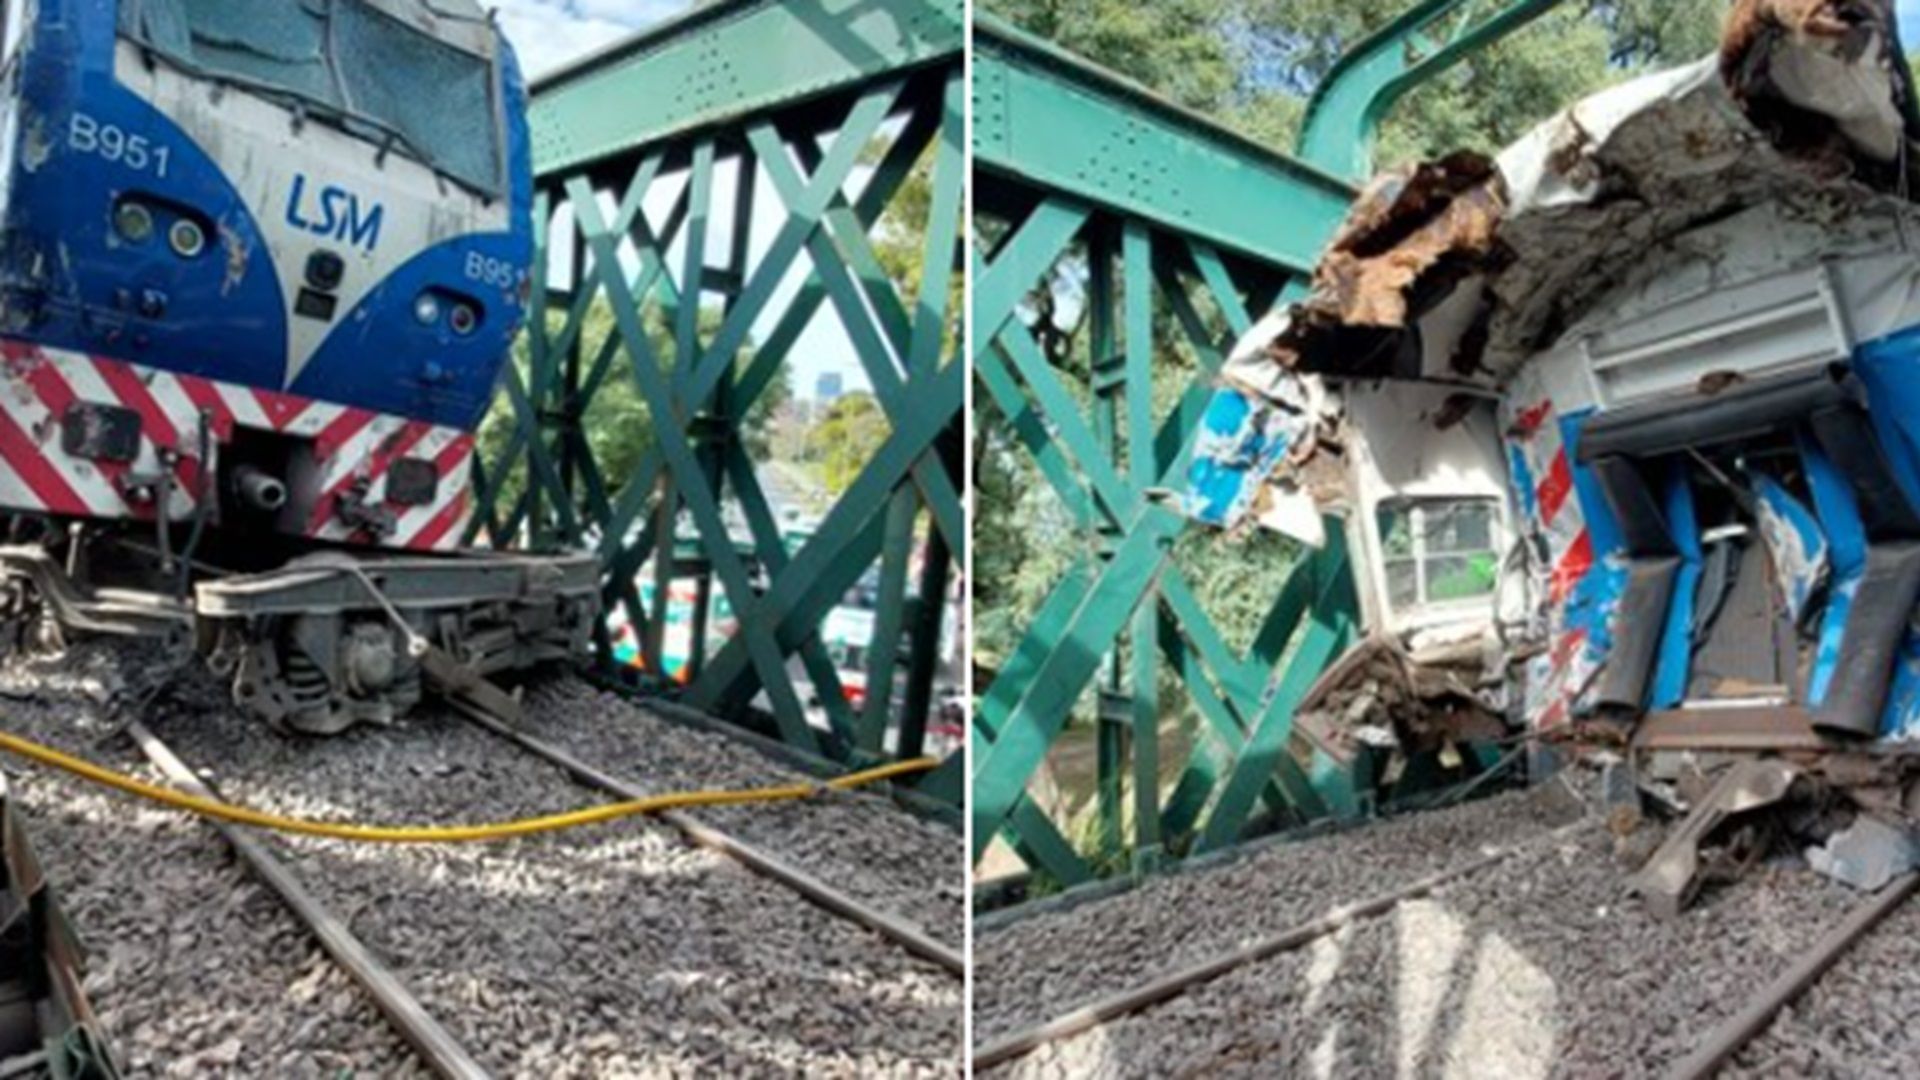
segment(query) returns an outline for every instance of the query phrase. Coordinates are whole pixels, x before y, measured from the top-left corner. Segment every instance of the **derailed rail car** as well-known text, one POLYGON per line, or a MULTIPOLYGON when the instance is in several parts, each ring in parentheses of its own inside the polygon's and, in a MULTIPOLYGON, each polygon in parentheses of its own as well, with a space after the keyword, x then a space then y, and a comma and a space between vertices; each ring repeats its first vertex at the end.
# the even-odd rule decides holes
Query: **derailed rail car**
POLYGON ((1909 173, 1920 126, 1889 3, 1737 4, 1719 56, 1612 88, 1567 109, 1491 160, 1466 153, 1381 178, 1367 189, 1321 263, 1309 298, 1271 316, 1234 352, 1194 469, 1191 510, 1214 525, 1253 519, 1313 543, 1328 511, 1348 533, 1370 639, 1308 694, 1298 731, 1336 753, 1358 742, 1408 749, 1484 733, 1489 722, 1591 748, 1630 748, 1642 783, 1698 816, 1643 873, 1643 890, 1678 901, 1692 885, 1695 847, 1724 816, 1799 791, 1838 813, 1814 816, 1839 874, 1871 886, 1920 853, 1909 839, 1920 693, 1920 233, 1909 173), (1716 770, 1690 750, 1763 754, 1776 763, 1756 770, 1716 770), (1872 836, 1832 826, 1863 810, 1892 830, 1872 836))
POLYGON ((250 710, 285 727, 322 732, 403 712, 420 694, 422 641, 478 674, 579 653, 597 607, 592 560, 453 556, 473 513, 474 434, 526 309, 532 231, 526 91, 511 49, 491 20, 471 0, 345 0, 325 6, 282 0, 7 0, 0 37, 0 494, 16 544, 0 555, 19 613, 69 631, 197 636, 250 710))

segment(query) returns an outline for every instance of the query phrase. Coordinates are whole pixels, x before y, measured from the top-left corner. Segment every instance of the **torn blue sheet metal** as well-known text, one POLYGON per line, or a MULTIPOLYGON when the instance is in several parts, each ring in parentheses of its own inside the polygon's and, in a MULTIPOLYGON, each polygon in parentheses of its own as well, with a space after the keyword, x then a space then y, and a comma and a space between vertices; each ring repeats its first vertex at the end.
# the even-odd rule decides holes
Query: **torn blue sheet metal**
POLYGON ((1886 706, 1882 715, 1881 736, 1886 740, 1907 742, 1920 740, 1920 631, 1910 627, 1896 656, 1894 672, 1886 706))
POLYGON ((1817 515, 1773 477, 1757 472, 1752 480, 1759 529, 1792 626, 1801 627, 1826 584, 1830 572, 1828 540, 1817 515))
POLYGON ((1201 420, 1182 498, 1182 510, 1198 522, 1221 528, 1234 527, 1256 510, 1260 490, 1312 422, 1308 415, 1226 384, 1216 389, 1201 420))
POLYGON ((1841 646, 1853 598, 1866 567, 1867 543, 1864 526, 1851 485, 1810 435, 1804 432, 1797 437, 1819 524, 1829 546, 1829 586, 1825 608, 1820 619, 1813 664, 1809 674, 1806 702, 1816 708, 1824 702, 1840 660, 1841 646))
POLYGON ((1910 504, 1920 507, 1920 326, 1911 326, 1857 346, 1853 353, 1853 369, 1865 388, 1873 428, 1892 472, 1910 504))
MULTIPOLYGON (((1898 484, 1910 502, 1920 507, 1920 326, 1911 326, 1855 347, 1853 369, 1865 387, 1875 433, 1898 484)), ((1881 721, 1882 738, 1903 741, 1920 739, 1920 630, 1910 627, 1896 656, 1893 675, 1881 721)), ((1834 598, 1823 623, 1814 683, 1822 697, 1839 661, 1838 627, 1843 626, 1854 589, 1837 584, 1842 575, 1836 554, 1834 598)), ((1859 539, 1861 563, 1864 567, 1864 535, 1859 539)), ((1819 700, 1810 689, 1809 697, 1817 704, 1819 700)))
POLYGON ((1669 463, 1664 494, 1664 507, 1669 533, 1681 559, 1662 635, 1651 693, 1651 707, 1657 709, 1674 708, 1685 699, 1693 657, 1695 612, 1703 561, 1702 542, 1688 469, 1684 461, 1676 459, 1669 463))

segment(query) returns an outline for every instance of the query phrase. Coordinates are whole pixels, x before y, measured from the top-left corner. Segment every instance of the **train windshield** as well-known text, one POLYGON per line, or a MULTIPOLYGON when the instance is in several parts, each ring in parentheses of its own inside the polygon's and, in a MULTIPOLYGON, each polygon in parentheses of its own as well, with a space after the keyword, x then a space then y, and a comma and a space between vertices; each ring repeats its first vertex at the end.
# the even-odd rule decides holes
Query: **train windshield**
POLYGON ((121 32, 195 73, 230 80, 266 94, 297 98, 356 134, 394 147, 481 191, 498 195, 502 188, 501 115, 495 99, 495 65, 491 58, 430 37, 368 0, 122 0, 121 32))

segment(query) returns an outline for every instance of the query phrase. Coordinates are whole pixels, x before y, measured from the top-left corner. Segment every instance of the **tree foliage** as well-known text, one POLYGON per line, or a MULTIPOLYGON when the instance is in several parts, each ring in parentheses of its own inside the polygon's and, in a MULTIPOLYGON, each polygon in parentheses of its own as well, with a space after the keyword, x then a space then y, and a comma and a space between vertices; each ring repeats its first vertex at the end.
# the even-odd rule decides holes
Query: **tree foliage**
POLYGON ((851 485, 887 438, 891 430, 883 411, 871 394, 861 391, 844 394, 828 405, 808 439, 817 457, 821 482, 831 496, 838 497, 851 485))
MULTIPOLYGON (((635 380, 625 347, 618 346, 608 374, 582 412, 582 427, 590 452, 611 494, 627 482, 656 438, 653 416, 635 380)), ((750 457, 758 462, 768 459, 772 416, 793 397, 789 375, 784 365, 762 393, 746 406, 739 433, 750 457)), ((480 429, 478 445, 481 458, 490 468, 500 461, 519 423, 508 395, 498 393, 480 429)), ((583 368, 592 364, 604 344, 618 334, 611 306, 601 297, 588 306, 580 335, 583 368)), ((666 317, 658 308, 649 308, 642 316, 654 358, 664 365, 674 354, 674 336, 666 317)), ((523 453, 505 478, 498 504, 503 517, 525 491, 528 467, 523 453)), ((527 386, 531 369, 531 347, 527 333, 517 337, 510 360, 527 386)), ((722 314, 716 308, 701 311, 699 337, 708 341, 718 332, 722 314)), ((549 341, 563 330, 567 312, 556 309, 547 313, 547 333, 549 341)), ((736 379, 751 363, 755 352, 749 341, 735 361, 736 379)))

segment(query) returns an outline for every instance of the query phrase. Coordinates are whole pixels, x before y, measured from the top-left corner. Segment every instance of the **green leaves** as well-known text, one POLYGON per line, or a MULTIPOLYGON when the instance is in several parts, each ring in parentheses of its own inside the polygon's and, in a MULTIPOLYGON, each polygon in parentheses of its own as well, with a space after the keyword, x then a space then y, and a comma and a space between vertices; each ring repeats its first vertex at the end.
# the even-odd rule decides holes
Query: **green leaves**
POLYGON ((891 428, 883 411, 871 395, 857 391, 838 398, 829 406, 815 427, 808 441, 818 455, 821 482, 830 494, 838 498, 860 474, 890 433, 891 428))
MULTIPOLYGON (((984 8, 1277 148, 1290 150, 1299 128, 1306 98, 1344 52, 1414 6, 1417 0, 1172 0, 1145 4, 1127 0, 983 0, 984 8)), ((1569 0, 1557 14, 1493 48, 1408 98, 1384 126, 1378 159, 1384 166, 1462 149, 1497 150, 1571 100, 1649 69, 1690 61, 1714 51, 1727 0, 1569 0)))

